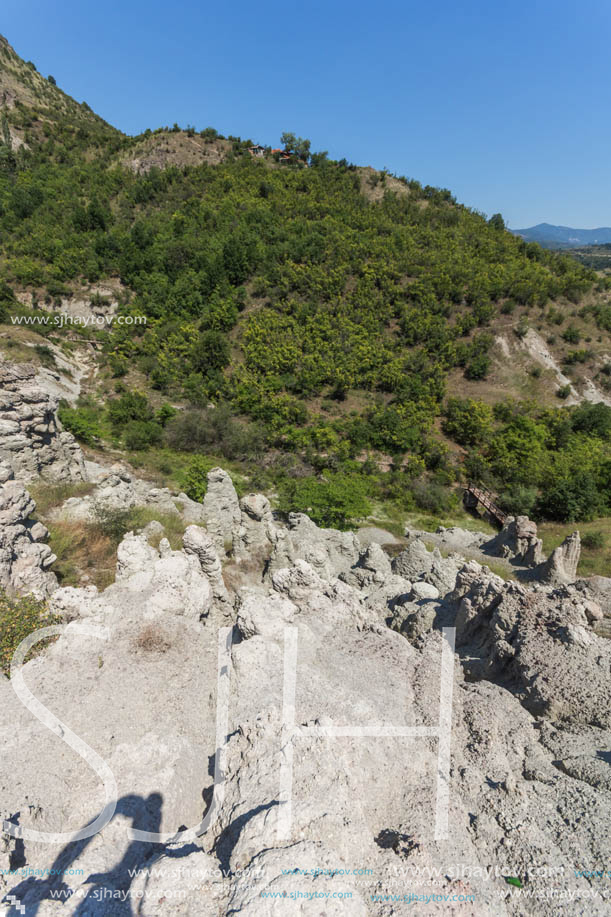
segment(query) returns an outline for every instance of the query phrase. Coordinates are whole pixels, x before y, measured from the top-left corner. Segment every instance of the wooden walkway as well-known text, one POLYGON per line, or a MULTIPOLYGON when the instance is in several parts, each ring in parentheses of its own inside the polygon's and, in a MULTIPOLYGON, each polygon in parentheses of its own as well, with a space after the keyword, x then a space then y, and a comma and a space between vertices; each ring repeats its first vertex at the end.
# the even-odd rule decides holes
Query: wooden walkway
POLYGON ((465 505, 469 506, 473 508, 479 504, 484 507, 489 514, 503 527, 507 519, 507 515, 494 503, 495 495, 486 488, 469 483, 465 491, 464 498, 465 505))

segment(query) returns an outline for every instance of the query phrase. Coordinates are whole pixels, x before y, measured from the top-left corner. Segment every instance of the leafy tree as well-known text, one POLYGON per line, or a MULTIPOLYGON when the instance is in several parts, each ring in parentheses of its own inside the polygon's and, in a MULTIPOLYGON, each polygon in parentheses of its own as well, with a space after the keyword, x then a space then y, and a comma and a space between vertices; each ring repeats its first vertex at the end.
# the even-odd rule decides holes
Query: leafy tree
POLYGON ((302 160, 307 161, 310 155, 310 151, 311 141, 297 136, 291 132, 284 132, 281 136, 280 141, 286 152, 292 153, 302 160))
POLYGON ((544 518, 566 522, 574 522, 578 520, 591 520, 603 510, 603 501, 595 479, 591 473, 581 471, 577 471, 569 478, 552 483, 544 491, 538 500, 536 510, 538 514, 544 518))
POLYGON ((492 433, 493 423, 493 412, 491 407, 483 402, 470 399, 449 398, 446 405, 442 425, 443 432, 462 445, 482 445, 486 443, 492 433))
POLYGON ((168 421, 177 415, 177 409, 170 404, 164 403, 157 411, 155 415, 156 422, 163 428, 167 425, 168 421))
POLYGON ((500 213, 494 213, 488 221, 489 225, 494 229, 498 231, 504 231, 506 227, 503 217, 500 213))
POLYGON ((195 346, 192 359, 194 368, 199 371, 205 374, 211 370, 223 369, 229 362, 229 345, 226 337, 222 332, 213 330, 207 330, 200 334, 195 346))

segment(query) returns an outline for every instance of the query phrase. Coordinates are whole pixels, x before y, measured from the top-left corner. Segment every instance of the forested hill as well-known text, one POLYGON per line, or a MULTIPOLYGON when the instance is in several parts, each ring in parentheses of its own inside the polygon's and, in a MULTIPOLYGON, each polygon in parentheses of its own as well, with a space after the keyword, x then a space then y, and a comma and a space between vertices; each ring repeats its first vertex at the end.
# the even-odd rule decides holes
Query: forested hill
POLYGON ((51 309, 109 279, 120 289, 120 311, 147 316, 146 329, 118 325, 107 333, 97 391, 81 409, 64 412, 64 421, 83 439, 99 443, 108 439, 141 451, 164 443, 177 450, 213 450, 267 469, 285 487, 291 506, 310 500, 317 473, 340 490, 349 475, 351 492, 434 508, 453 499, 452 486, 467 474, 501 489, 510 508, 558 515, 558 491, 578 466, 588 493, 572 515, 606 510, 611 466, 602 462, 611 428, 604 419, 584 420, 580 408, 553 410, 560 399, 578 400, 581 381, 595 379, 600 390, 609 385, 611 313, 606 282, 574 260, 512 236, 498 213, 490 219, 456 202, 450 192, 311 152, 308 142, 286 134, 280 154, 267 147, 253 156, 251 140, 220 137, 214 129, 164 128, 133 138, 122 135, 26 64, 5 43, 0 45, 0 214, 2 299, 6 315, 18 309, 15 299, 51 309), (563 394, 554 373, 531 359, 529 329, 544 339, 577 385, 563 394))

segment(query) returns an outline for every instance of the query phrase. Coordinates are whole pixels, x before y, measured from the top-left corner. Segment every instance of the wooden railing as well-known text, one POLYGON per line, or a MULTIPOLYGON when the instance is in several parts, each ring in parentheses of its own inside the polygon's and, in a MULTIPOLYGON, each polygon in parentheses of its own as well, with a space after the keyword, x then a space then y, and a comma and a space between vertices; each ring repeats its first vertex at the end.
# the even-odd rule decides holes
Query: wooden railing
POLYGON ((487 510, 490 515, 498 521, 502 527, 505 523, 508 516, 495 504, 495 495, 486 488, 469 483, 466 489, 466 494, 470 495, 475 505, 480 504, 487 510))

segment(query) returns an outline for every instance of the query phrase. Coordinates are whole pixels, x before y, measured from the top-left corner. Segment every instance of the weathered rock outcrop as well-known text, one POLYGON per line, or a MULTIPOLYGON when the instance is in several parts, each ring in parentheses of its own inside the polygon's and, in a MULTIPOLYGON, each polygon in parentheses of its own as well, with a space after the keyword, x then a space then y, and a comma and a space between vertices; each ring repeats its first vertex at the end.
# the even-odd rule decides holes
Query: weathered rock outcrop
POLYGON ((543 582, 554 584, 567 584, 574 583, 577 577, 577 570, 580 558, 581 544, 579 531, 575 531, 565 539, 563 543, 554 550, 548 559, 537 568, 536 577, 543 582))
POLYGON ((204 529, 191 524, 186 530, 183 537, 183 546, 186 553, 197 558, 201 568, 210 583, 214 600, 222 611, 229 614, 233 607, 233 601, 223 579, 222 566, 213 541, 204 529))
POLYGON ((12 364, 2 361, 0 365, 0 460, 9 464, 18 479, 27 482, 38 476, 58 481, 81 481, 86 479, 83 454, 74 437, 62 429, 56 415, 58 401, 42 389, 36 381, 36 368, 29 364, 12 364))
POLYGON ((44 598, 57 588, 57 578, 48 570, 56 558, 45 541, 48 536, 48 530, 39 522, 33 523, 29 518, 37 506, 21 483, 15 481, 12 470, 5 463, 0 463, 0 585, 11 595, 21 595, 30 594, 38 598, 44 598))
POLYGON ((68 498, 55 513, 58 518, 77 521, 92 521, 99 509, 112 510, 128 510, 134 507, 146 507, 157 510, 160 514, 181 516, 187 523, 201 524, 204 520, 204 511, 202 505, 192 500, 185 493, 175 493, 167 488, 158 488, 143 480, 137 479, 120 462, 107 469, 95 468, 92 463, 88 463, 89 469, 88 478, 95 486, 91 493, 84 496, 68 498))
POLYGON ((460 647, 468 647, 468 659, 464 665, 471 676, 492 679, 511 688, 526 708, 535 715, 548 717, 556 721, 606 728, 611 728, 611 688, 608 675, 611 665, 611 643, 596 636, 591 626, 598 618, 596 603, 574 589, 537 586, 534 590, 517 583, 504 583, 492 575, 482 576, 472 562, 460 572, 454 597, 459 603, 456 618, 457 642, 460 647))
POLYGON ((239 501, 239 505, 241 514, 239 527, 232 536, 233 550, 234 557, 239 561, 257 562, 261 565, 269 559, 273 547, 278 537, 278 533, 269 501, 264 495, 251 493, 245 496, 239 501))
POLYGON ((224 556, 232 551, 234 535, 239 527, 241 519, 241 512, 237 495, 230 476, 223 469, 215 468, 208 473, 207 480, 207 490, 203 502, 203 519, 207 529, 214 541, 218 552, 224 556))
POLYGON ((306 561, 324 579, 333 579, 346 572, 358 562, 362 548, 354 532, 342 532, 337 530, 319 528, 307 515, 300 513, 289 513, 287 527, 278 530, 276 539, 268 566, 268 574, 292 564, 299 559, 306 561))
POLYGON ((423 541, 418 538, 413 538, 408 543, 405 549, 394 558, 392 562, 392 568, 393 572, 408 579, 416 579, 427 573, 431 570, 433 563, 433 558, 432 553, 428 551, 426 546, 423 541))
POLYGON ((522 515, 517 517, 509 516, 500 533, 482 546, 482 550, 486 553, 506 558, 527 566, 533 566, 542 562, 544 558, 541 539, 537 537, 537 525, 526 516, 522 515))

